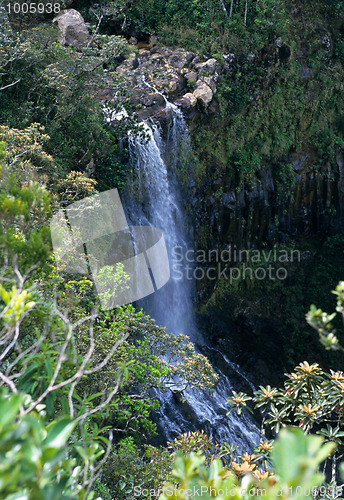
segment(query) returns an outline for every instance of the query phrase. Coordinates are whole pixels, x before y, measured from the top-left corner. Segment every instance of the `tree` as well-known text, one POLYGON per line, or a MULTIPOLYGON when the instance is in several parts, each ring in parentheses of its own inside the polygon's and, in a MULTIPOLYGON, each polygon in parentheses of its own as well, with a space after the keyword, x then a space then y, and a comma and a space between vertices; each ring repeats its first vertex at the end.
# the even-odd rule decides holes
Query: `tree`
POLYGON ((66 418, 57 420, 47 425, 44 416, 44 405, 39 407, 28 415, 23 414, 30 403, 30 397, 22 393, 10 393, 2 388, 0 392, 0 405, 2 409, 0 413, 0 441, 2 452, 2 459, 0 465, 0 496, 9 500, 21 499, 26 500, 32 499, 70 500, 74 498, 83 499, 85 491, 78 487, 78 481, 82 482, 82 471, 77 466, 77 460, 72 456, 76 451, 74 447, 67 444, 69 438, 75 426, 74 422, 66 418))
MULTIPOLYGON (((110 312, 101 310, 92 282, 86 277, 58 272, 50 251, 49 233, 47 229, 51 206, 49 191, 44 183, 49 180, 47 175, 40 175, 40 169, 54 170, 55 160, 44 151, 44 144, 48 139, 41 126, 33 125, 24 130, 1 127, 0 132, 8 144, 1 142, 0 153, 1 180, 0 185, 0 261, 2 265, 0 275, 0 386, 8 390, 3 393, 20 413, 13 416, 18 427, 25 426, 35 418, 41 420, 36 429, 40 436, 39 441, 31 434, 17 444, 18 457, 35 444, 41 451, 32 458, 31 471, 25 480, 17 474, 11 475, 9 481, 13 490, 22 488, 33 499, 34 491, 42 495, 73 495, 79 498, 90 500, 94 488, 107 494, 107 486, 98 481, 106 462, 110 458, 113 441, 129 435, 140 436, 154 432, 154 426, 148 417, 157 404, 156 397, 152 398, 151 389, 164 390, 174 387, 178 376, 181 390, 189 385, 209 390, 217 378, 206 358, 195 353, 193 346, 185 336, 173 336, 131 306, 120 307, 110 312), (65 435, 67 455, 45 451, 45 436, 50 424, 65 435), (34 463, 43 464, 47 453, 55 461, 53 472, 41 481, 34 463), (57 472, 64 463, 67 474, 57 472)), ((58 182, 53 207, 57 209, 78 198, 94 192, 95 184, 81 174, 71 173, 65 180, 58 182)))
POLYGON ((119 110, 126 106, 129 113, 128 118, 122 121, 120 129, 135 127, 134 121, 131 117, 128 100, 128 87, 126 78, 112 72, 128 52, 128 44, 122 37, 99 35, 95 26, 89 46, 79 49, 61 46, 58 42, 58 28, 43 24, 24 29, 18 34, 12 32, 8 35, 12 41, 8 41, 0 53, 2 94, 1 120, 13 127, 24 128, 31 123, 41 123, 51 138, 48 142, 49 152, 53 151, 56 162, 63 172, 70 170, 85 170, 100 161, 112 160, 117 145, 116 132, 105 124, 103 110, 98 98, 108 98, 110 108, 119 110))

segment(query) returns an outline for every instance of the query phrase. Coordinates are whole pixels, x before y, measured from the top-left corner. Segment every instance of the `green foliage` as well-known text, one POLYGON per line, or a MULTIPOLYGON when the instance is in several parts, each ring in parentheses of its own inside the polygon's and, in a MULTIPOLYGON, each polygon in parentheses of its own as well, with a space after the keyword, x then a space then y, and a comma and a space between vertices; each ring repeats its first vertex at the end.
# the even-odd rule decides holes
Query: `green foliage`
POLYGON ((97 193, 97 182, 93 179, 88 178, 82 172, 70 171, 64 178, 57 181, 52 187, 55 191, 53 200, 56 205, 56 210, 60 207, 64 207, 77 201, 95 194, 97 193))
POLYGON ((229 404, 233 405, 236 409, 238 414, 241 414, 243 408, 247 408, 247 406, 246 402, 250 400, 252 398, 250 398, 245 394, 241 392, 239 394, 234 391, 232 391, 233 395, 232 397, 228 399, 227 404, 229 404))
POLYGON ((320 465, 331 453, 335 447, 335 443, 329 443, 323 444, 323 438, 314 435, 306 436, 301 429, 294 428, 289 430, 285 429, 280 433, 271 453, 272 462, 281 487, 284 491, 291 487, 295 488, 300 485, 302 493, 300 497, 307 498, 307 488, 311 489, 320 485, 324 479, 323 475, 317 471, 320 465))
MULTIPOLYGON (((326 349, 342 349, 337 338, 335 329, 332 323, 337 313, 328 314, 320 309, 317 309, 315 305, 312 305, 311 308, 306 317, 307 321, 312 327, 318 331, 321 343, 325 346, 326 349)), ((337 296, 337 304, 336 311, 340 313, 344 319, 344 282, 340 282, 333 293, 337 296)))
POLYGON ((6 136, 11 138, 14 142, 10 151, 2 151, 3 161, 0 172, 0 209, 1 213, 0 226, 0 261, 5 271, 9 262, 14 263, 24 271, 34 266, 44 264, 50 252, 50 237, 45 223, 50 210, 50 198, 45 186, 37 180, 36 169, 42 159, 44 160, 47 155, 43 152, 40 143, 40 134, 36 134, 37 130, 34 125, 25 133, 7 130, 6 136), (27 140, 25 153, 29 156, 27 160, 21 152, 21 147, 16 145, 19 136, 19 142, 27 140), (35 135, 32 139, 31 132, 35 135))
MULTIPOLYGON (((155 432, 155 426, 150 420, 150 413, 158 407, 157 394, 152 399, 151 388, 163 391, 168 389, 181 392, 188 387, 194 387, 200 390, 209 391, 216 382, 217 378, 209 362, 204 356, 195 353, 194 347, 186 336, 167 333, 165 328, 160 327, 149 317, 137 311, 130 305, 124 307, 117 307, 113 314, 105 313, 99 315, 94 333, 95 346, 94 363, 100 362, 110 354, 107 365, 99 372, 85 378, 82 384, 88 394, 98 394, 106 389, 111 390, 119 363, 125 363, 128 370, 126 382, 103 414, 107 420, 118 432, 136 436, 140 435, 147 436, 155 432), (124 333, 128 338, 111 353, 124 333)), ((90 344, 88 332, 84 330, 79 338, 79 346, 80 352, 86 354, 90 344)), ((97 403, 97 395, 92 402, 97 403)))
POLYGON ((109 305, 113 302, 117 294, 129 289, 129 285, 125 284, 131 279, 124 271, 124 265, 121 263, 117 263, 116 266, 105 266, 100 269, 97 275, 97 283, 99 283, 101 292, 99 293, 99 297, 102 303, 109 305))
POLYGON ((102 191, 113 188, 115 187, 121 191, 125 188, 126 183, 129 172, 129 166, 127 156, 127 150, 123 151, 116 151, 116 155, 112 156, 107 156, 101 159, 98 163, 95 175, 99 186, 99 190, 102 191))
POLYGON ((272 454, 273 469, 276 477, 270 478, 252 475, 249 468, 244 472, 248 473, 241 479, 222 466, 221 460, 215 459, 208 468, 204 464, 205 458, 191 453, 187 456, 177 454, 172 474, 177 484, 170 483, 165 485, 164 492, 159 498, 161 500, 185 498, 185 492, 189 491, 190 495, 200 495, 204 498, 209 500, 215 496, 222 499, 236 498, 237 500, 262 497, 272 499, 279 495, 285 498, 293 498, 296 492, 298 497, 305 499, 309 497, 311 491, 316 492, 317 488, 324 480, 324 476, 318 472, 319 466, 334 449, 334 444, 323 444, 323 438, 316 436, 306 436, 301 429, 291 428, 282 430, 276 441, 272 454))
POLYGON ((70 456, 71 450, 67 442, 76 424, 68 419, 59 419, 46 426, 44 415, 44 406, 27 415, 23 415, 23 409, 30 404, 30 397, 21 393, 10 394, 2 388, 0 394, 0 444, 2 452, 2 457, 0 465, 0 496, 9 500, 21 499, 26 500, 47 500, 68 500, 74 498, 84 498, 84 492, 78 490, 78 472, 76 460, 70 456))
POLYGON ((179 436, 172 442, 168 442, 168 448, 174 452, 174 453, 186 455, 192 452, 205 457, 205 464, 209 464, 214 459, 222 456, 225 454, 227 455, 234 451, 233 449, 229 450, 223 443, 221 447, 217 442, 213 442, 212 438, 210 437, 203 431, 198 431, 185 433, 179 436))
MULTIPOLYGON (((14 50, 4 57, 4 71, 1 76, 3 86, 0 119, 10 125, 22 128, 33 122, 43 123, 50 137, 48 145, 49 151, 54 153, 55 161, 61 171, 92 169, 92 165, 113 157, 117 140, 114 129, 106 127, 99 104, 98 96, 105 93, 109 100, 116 94, 115 104, 120 110, 123 106, 128 106, 126 101, 127 93, 125 79, 109 71, 105 75, 104 66, 113 71, 127 52, 127 44, 122 37, 101 35, 95 36, 94 43, 89 47, 79 50, 69 47, 63 47, 57 43, 57 33, 56 28, 39 25, 22 32, 16 36, 14 50)), ((45 169, 55 181, 58 177, 57 172, 45 169)))
POLYGON ((146 446, 140 449, 134 442, 133 438, 129 437, 121 440, 111 454, 103 473, 103 479, 110 489, 113 498, 120 500, 130 500, 133 496, 135 487, 150 490, 162 488, 163 483, 170 477, 172 467, 173 457, 167 449, 162 448, 158 449, 151 446, 146 446))
POLYGON ((20 176, 22 182, 30 180, 37 172, 42 171, 46 174, 53 174, 55 163, 53 157, 46 152, 45 148, 50 137, 45 133, 45 127, 37 123, 31 123, 28 127, 21 130, 3 125, 0 126, 0 138, 6 145, 4 157, 3 159, 8 171, 20 176))
POLYGON ((140 0, 129 6, 127 13, 130 26, 134 27, 137 32, 146 33, 157 32, 162 42, 167 45, 180 45, 192 50, 202 53, 220 53, 224 48, 238 48, 242 49, 259 47, 278 33, 279 35, 283 34, 288 21, 286 14, 284 1, 275 2, 268 0, 261 2, 248 2, 247 14, 245 0, 240 0, 236 2, 225 1, 226 11, 225 13, 219 1, 213 0, 206 3, 199 0, 166 0, 168 1, 154 0, 144 1, 140 0))
MULTIPOLYGON (((20 391, 29 395, 20 414, 29 420, 44 405, 43 424, 51 423, 51 432, 48 436, 50 449, 58 438, 60 449, 69 440, 65 447, 72 470, 66 462, 65 475, 58 472, 64 465, 63 459, 54 465, 54 473, 58 474, 58 482, 52 476, 42 498, 56 498, 55 489, 62 499, 62 488, 72 485, 77 495, 89 500, 97 493, 109 499, 121 484, 133 484, 124 471, 117 476, 112 468, 122 460, 123 447, 111 455, 110 450, 114 431, 119 435, 145 436, 155 432, 155 426, 150 419, 150 414, 157 406, 156 396, 152 397, 151 388, 163 390, 175 387, 178 380, 180 390, 188 386, 209 390, 216 381, 216 376, 206 358, 196 353, 187 337, 169 334, 131 306, 118 308, 112 312, 104 312, 97 304, 92 282, 85 276, 58 275, 40 232, 47 229, 51 201, 48 191, 38 173, 44 160, 54 166, 54 160, 44 152, 42 145, 48 138, 39 127, 32 126, 23 131, 3 128, 5 138, 9 141, 11 148, 6 151, 3 142, 0 150, 2 179, 0 200, 3 208, 1 222, 2 235, 1 257, 4 264, 0 276, 0 371, 1 385, 6 385, 16 394, 20 391), (106 462, 109 471, 106 484, 99 479, 106 462), (70 418, 74 421, 70 434, 63 434, 68 428, 70 418), (37 253, 31 243, 36 234, 37 253), (64 415, 70 415, 68 420, 61 420, 64 415)), ((170 462, 170 451, 147 448, 144 452, 133 444, 133 476, 144 470, 147 484, 163 484, 170 462)), ((53 208, 60 208, 95 192, 96 183, 80 173, 72 172, 54 184, 53 208)), ((119 264, 115 280, 112 272, 110 277, 115 291, 127 278, 119 264)), ((108 285, 109 269, 102 268, 98 277, 103 285, 108 285)), ((36 469, 31 482, 37 481, 38 473, 36 469)))
POLYGON ((5 307, 2 313, 2 319, 6 325, 13 326, 21 320, 25 313, 35 306, 35 302, 31 300, 32 297, 29 291, 25 290, 21 292, 13 285, 12 290, 7 292, 5 288, 0 284, 0 295, 5 307))
MULTIPOLYGON (((231 407, 229 411, 235 410, 239 413, 243 408, 252 411, 249 405, 253 403, 255 408, 260 410, 262 414, 262 429, 263 435, 272 429, 277 432, 289 425, 298 425, 306 434, 312 432, 324 436, 326 442, 333 443, 338 447, 327 460, 331 465, 332 481, 336 481, 336 470, 337 458, 340 454, 343 443, 344 429, 341 423, 343 419, 344 387, 344 377, 342 372, 336 372, 332 370, 328 373, 324 372, 317 363, 311 365, 306 361, 297 366, 293 373, 287 375, 284 387, 280 389, 260 386, 259 390, 253 392, 253 397, 245 394, 240 394, 240 398, 234 392, 228 403, 231 407)), ((269 445, 268 441, 262 442, 254 449, 255 456, 263 468, 267 470, 270 460, 274 461, 274 455, 275 445, 269 445)))
MULTIPOLYGON (((287 195, 291 195, 295 177, 290 161, 290 153, 307 154, 308 158, 304 167, 325 174, 330 166, 332 174, 337 171, 336 152, 343 143, 342 102, 339 97, 344 68, 341 62, 341 37, 334 34, 329 38, 330 48, 326 49, 321 45, 317 26, 325 23, 329 33, 338 29, 336 22, 324 21, 324 2, 304 2, 302 20, 292 9, 286 8, 284 2, 248 2, 248 19, 246 27, 241 24, 241 31, 232 26, 231 36, 241 43, 239 48, 234 41, 226 45, 221 33, 217 40, 221 39, 221 48, 208 50, 207 55, 232 53, 235 58, 229 70, 224 70, 217 85, 216 99, 219 104, 220 116, 213 116, 199 125, 193 134, 193 144, 200 160, 197 175, 197 182, 206 191, 209 185, 209 177, 215 181, 220 175, 233 188, 246 182, 260 182, 260 171, 268 166, 271 170, 274 182, 281 191, 287 186, 287 195), (280 15, 284 13, 284 22, 275 22, 271 32, 261 28, 280 15), (284 60, 280 53, 283 46, 290 54, 284 60), (260 13, 250 18, 250 10, 257 9, 260 13), (249 42, 245 39, 252 26, 249 42), (311 72, 309 77, 304 75, 307 70, 311 72)), ((242 2, 234 2, 234 12, 242 11, 242 2)), ((332 3, 325 8, 332 10, 332 3)), ((202 46, 202 40, 194 43, 202 46)))
MULTIPOLYGON (((252 412, 252 402, 262 413, 262 431, 264 435, 270 428, 277 432, 291 424, 297 425, 307 433, 312 432, 324 436, 326 441, 335 444, 337 449, 333 451, 327 462, 331 462, 331 483, 336 484, 336 471, 338 456, 341 452, 343 444, 344 430, 342 426, 343 416, 344 376, 342 372, 330 370, 330 373, 324 372, 317 363, 310 364, 305 361, 297 366, 291 374, 287 374, 287 379, 283 388, 277 389, 270 386, 260 388, 253 392, 253 396, 249 396, 243 393, 233 395, 228 401, 231 407, 229 411, 236 410, 239 414, 243 408, 252 412)), ((338 349, 342 350, 332 323, 337 313, 329 315, 313 305, 306 316, 308 323, 319 333, 320 341, 327 349, 338 349)), ((272 446, 266 441, 254 449, 257 457, 264 460, 263 464, 266 469, 275 452, 270 453, 272 446)), ((333 293, 337 296, 337 310, 343 318, 344 306, 344 283, 340 282, 333 293)), ((329 240, 335 248, 337 239, 329 240)), ((327 464, 325 463, 324 472, 327 464)))
MULTIPOLYGON (((0 487, 2 495, 14 500, 22 488, 22 498, 79 498, 130 499, 136 484, 148 489, 159 488, 170 474, 173 451, 196 452, 194 456, 176 459, 175 479, 182 485, 237 486, 246 473, 253 472, 252 485, 262 478, 272 499, 271 487, 316 486, 322 480, 315 470, 332 450, 332 444, 321 449, 321 437, 304 437, 302 430, 281 431, 275 444, 263 439, 252 454, 232 460, 233 446, 216 444, 201 431, 180 436, 164 450, 141 446, 140 438, 155 432, 149 415, 158 405, 150 389, 183 391, 187 386, 210 391, 217 378, 207 359, 198 354, 185 336, 172 336, 130 305, 107 313, 98 309, 92 283, 87 276, 58 275, 51 256, 47 220, 51 212, 103 189, 125 186, 127 153, 118 140, 137 126, 131 117, 115 129, 104 124, 103 112, 98 103, 104 92, 117 96, 112 105, 115 111, 127 106, 126 80, 113 72, 129 50, 123 37, 98 35, 87 49, 79 50, 57 44, 57 29, 45 25, 29 26, 17 36, 7 24, 1 32, 0 85, 2 96, 0 142, 1 171, 0 200, 0 296, 0 366, 1 384, 10 387, 14 394, 3 393, 0 397, 0 448, 6 452, 0 466, 0 487), (215 457, 227 457, 228 467, 224 467, 215 457), (271 460, 277 479, 271 479, 271 460), (89 177, 94 171, 98 184, 89 177), (115 431, 114 444, 109 427, 115 431)), ((226 13, 218 0, 203 1, 157 0, 130 2, 119 0, 105 3, 104 15, 124 22, 126 29, 139 35, 157 32, 161 43, 182 45, 202 55, 220 57, 234 50, 237 59, 232 71, 218 82, 219 117, 202 123, 193 137, 199 154, 197 184, 223 173, 227 182, 236 185, 259 180, 261 168, 271 167, 277 189, 292 192, 295 175, 288 154, 311 143, 311 168, 320 171, 329 165, 334 173, 336 152, 342 144, 342 36, 338 37, 332 54, 316 49, 314 23, 309 23, 304 60, 297 61, 289 4, 283 0, 241 1, 225 0, 226 13), (275 41, 278 37, 291 48, 290 61, 278 60, 275 41), (313 79, 304 81, 299 77, 303 63, 312 68, 313 79)), ((318 365, 303 363, 288 378, 283 389, 261 386, 252 397, 234 392, 230 402, 238 413, 251 408, 251 400, 263 414, 263 425, 277 430, 292 421, 308 432, 318 432, 328 441, 342 447, 343 375, 339 372, 323 372, 318 365)), ((307 317, 327 347, 338 347, 333 317, 314 307, 307 317)), ((336 265, 328 262, 318 266, 315 290, 337 277, 336 265)), ((343 2, 335 0, 328 5, 329 16, 340 17, 343 2)), ((303 16, 308 19, 311 8, 316 18, 321 2, 305 2, 303 16)), ((298 296, 280 301, 296 323, 291 307, 298 296)), ((343 287, 337 290, 339 312, 343 314, 343 287)), ((113 285, 126 280, 121 269, 117 268, 113 285)), ((99 277, 109 286, 109 269, 102 268, 99 277)), ((333 242, 327 250, 339 253, 342 241, 333 242)), ((276 307, 269 292, 269 311, 276 307)), ((183 177, 188 180, 188 171, 183 166, 183 177)), ((330 460, 334 465, 337 455, 334 451, 330 460)), ((250 289, 253 298, 262 293, 250 289)), ((238 489, 234 496, 243 497, 238 489)))
POLYGON ((336 41, 335 53, 336 57, 340 60, 343 65, 344 63, 344 40, 342 36, 339 36, 337 40, 336 41))
POLYGON ((263 424, 272 427, 276 432, 291 422, 300 426, 307 432, 316 427, 327 422, 337 423, 342 419, 342 383, 343 377, 342 372, 334 372, 332 369, 330 373, 323 372, 317 364, 309 365, 308 361, 303 361, 292 374, 287 374, 288 378, 282 389, 260 386, 260 390, 254 391, 252 398, 243 393, 239 395, 234 394, 228 401, 231 407, 230 411, 236 410, 238 412, 245 408, 251 411, 246 402, 251 401, 255 404, 255 408, 259 408, 264 417, 263 424))

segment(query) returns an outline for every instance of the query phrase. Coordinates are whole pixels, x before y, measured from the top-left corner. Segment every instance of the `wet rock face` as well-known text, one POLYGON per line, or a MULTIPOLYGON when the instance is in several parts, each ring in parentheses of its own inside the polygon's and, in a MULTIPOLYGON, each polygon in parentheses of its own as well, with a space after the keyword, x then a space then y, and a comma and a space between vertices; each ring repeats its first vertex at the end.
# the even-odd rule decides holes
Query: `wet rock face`
POLYGON ((304 144, 302 148, 292 152, 285 161, 293 166, 294 178, 294 185, 288 188, 277 181, 272 167, 262 168, 259 178, 255 184, 245 185, 240 189, 224 175, 210 182, 204 192, 195 192, 193 210, 197 215, 194 220, 195 234, 199 232, 201 227, 207 227, 207 247, 223 249, 235 245, 239 248, 249 248, 264 241, 272 244, 276 242, 285 243, 294 238, 323 238, 342 223, 344 210, 344 154, 342 149, 338 150, 336 158, 338 169, 317 167, 320 161, 318 154, 314 147, 304 144))
POLYGON ((60 30, 60 34, 59 41, 62 45, 69 45, 75 47, 82 47, 88 44, 90 38, 87 26, 82 16, 79 12, 74 9, 67 9, 61 11, 58 16, 53 19, 53 23, 57 24, 60 30))

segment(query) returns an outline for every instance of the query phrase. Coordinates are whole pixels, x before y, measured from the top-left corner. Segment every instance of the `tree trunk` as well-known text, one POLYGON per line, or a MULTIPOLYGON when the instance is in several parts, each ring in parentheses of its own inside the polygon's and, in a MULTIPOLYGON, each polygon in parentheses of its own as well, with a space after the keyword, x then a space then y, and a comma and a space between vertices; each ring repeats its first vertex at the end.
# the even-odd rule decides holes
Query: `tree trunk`
POLYGON ((227 19, 228 19, 228 16, 226 8, 223 0, 220 0, 222 8, 224 12, 227 19))
POLYGON ((231 0, 230 12, 229 17, 230 18, 231 18, 233 10, 233 8, 234 0, 231 0))
POLYGON ((245 5, 245 10, 244 23, 246 27, 247 20, 247 16, 248 4, 248 0, 246 0, 245 5))

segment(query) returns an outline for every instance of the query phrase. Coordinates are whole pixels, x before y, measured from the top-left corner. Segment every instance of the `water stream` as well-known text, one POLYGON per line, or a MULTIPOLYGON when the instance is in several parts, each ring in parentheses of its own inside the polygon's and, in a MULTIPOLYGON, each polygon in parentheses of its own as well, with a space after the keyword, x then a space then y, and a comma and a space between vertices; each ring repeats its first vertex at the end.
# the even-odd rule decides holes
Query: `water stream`
MULTIPOLYGON (((192 282, 186 278, 182 279, 171 270, 171 278, 164 287, 137 305, 153 316, 159 325, 166 326, 170 332, 188 334, 193 342, 209 354, 213 365, 219 376, 219 380, 213 393, 209 395, 195 390, 187 390, 183 393, 187 401, 182 401, 169 391, 159 396, 160 406, 156 420, 161 441, 171 440, 179 434, 190 430, 203 429, 219 442, 233 442, 239 447, 238 452, 249 451, 259 441, 259 430, 249 415, 226 414, 228 410, 226 401, 234 388, 229 375, 234 372, 247 386, 251 384, 237 366, 222 355, 219 351, 207 345, 207 341, 197 330, 194 318, 192 299, 192 282), (217 359, 221 367, 217 366, 217 359)), ((129 135, 130 156, 135 180, 130 181, 126 202, 128 220, 133 225, 154 225, 163 231, 170 260, 173 264, 173 248, 177 246, 182 254, 193 245, 186 230, 185 217, 182 210, 181 196, 176 174, 182 155, 191 149, 187 126, 181 111, 164 97, 166 105, 165 110, 169 117, 169 126, 163 137, 159 124, 145 121, 144 126, 147 141, 143 142, 129 135)))

